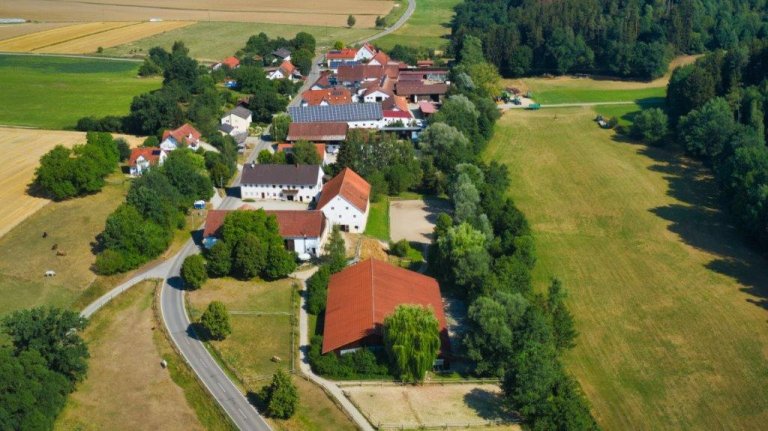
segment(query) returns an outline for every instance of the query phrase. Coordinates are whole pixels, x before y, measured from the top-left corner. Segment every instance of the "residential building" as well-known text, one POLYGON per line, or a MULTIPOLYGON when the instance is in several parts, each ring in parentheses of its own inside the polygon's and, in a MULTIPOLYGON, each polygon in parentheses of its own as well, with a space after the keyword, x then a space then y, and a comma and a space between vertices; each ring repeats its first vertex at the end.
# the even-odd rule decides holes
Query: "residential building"
POLYGON ((365 231, 370 207, 370 199, 371 185, 350 168, 346 168, 323 186, 322 192, 316 208, 324 213, 331 224, 339 226, 342 231, 346 232, 361 233, 365 231))
MULTIPOLYGON (((306 254, 317 257, 322 253, 329 232, 324 214, 320 211, 314 210, 269 210, 265 213, 276 217, 280 235, 283 239, 286 249, 295 252, 299 255, 306 254)), ((220 231, 226 217, 233 210, 208 210, 203 231, 203 244, 209 249, 220 236, 220 231)), ((257 208, 244 204, 239 210, 256 210, 257 208)))
POLYGON ((271 54, 275 57, 280 61, 291 60, 291 51, 284 47, 282 47, 272 52, 271 54))
POLYGON ((128 163, 130 175, 137 176, 141 175, 152 167, 155 166, 161 166, 167 157, 167 152, 157 147, 140 147, 138 148, 132 148, 128 163))
POLYGON ((293 142, 303 140, 311 142, 317 142, 326 144, 326 151, 330 154, 337 154, 342 142, 346 140, 347 131, 349 127, 347 123, 323 122, 325 123, 290 123, 286 141, 293 142))
POLYGON ((310 203, 316 201, 322 189, 323 169, 318 165, 255 164, 251 163, 244 165, 241 176, 240 189, 242 199, 279 200, 296 201, 310 203))
POLYGON ((383 127, 385 123, 382 108, 380 103, 354 103, 345 105, 310 106, 304 107, 289 107, 289 113, 293 123, 336 123, 343 122, 347 123, 349 128, 379 128, 383 127))
POLYGON ((382 51, 378 51, 368 62, 367 64, 372 65, 386 66, 391 60, 389 56, 385 53, 382 51))
POLYGON ((353 103, 353 98, 352 93, 349 89, 342 87, 331 87, 333 88, 317 89, 315 90, 311 89, 306 91, 301 94, 302 101, 301 105, 304 106, 331 105, 339 105, 353 103))
POLYGON ((220 129, 231 136, 244 133, 247 134, 249 130, 252 120, 252 112, 248 109, 242 106, 238 106, 224 114, 220 121, 222 126, 228 125, 232 128, 220 129))
POLYGON ((279 67, 275 68, 266 68, 265 71, 267 71, 267 78, 271 80, 280 79, 288 79, 293 82, 294 81, 301 79, 301 74, 297 68, 288 60, 284 60, 279 67))
POLYGON ((356 62, 356 58, 358 50, 351 48, 344 48, 340 50, 332 50, 327 52, 325 56, 327 67, 334 70, 341 65, 356 62))
POLYGON ((194 128, 191 124, 186 123, 176 129, 163 131, 162 139, 163 137, 160 148, 166 151, 172 151, 181 147, 187 147, 193 151, 196 151, 202 143, 201 139, 201 133, 194 128))
POLYGON ((240 62, 238 58, 233 56, 231 56, 217 63, 212 66, 212 70, 217 70, 223 67, 227 67, 229 69, 235 69, 240 66, 240 62))
POLYGON ((439 285, 433 278, 374 259, 369 259, 346 268, 330 277, 328 288, 324 327, 322 353, 334 352, 343 355, 365 347, 383 347, 383 321, 401 305, 420 305, 432 309, 438 322, 441 340, 440 356, 444 359, 450 354, 450 346, 445 315, 439 285))
POLYGON ((377 54, 377 50, 370 43, 366 42, 360 48, 356 50, 354 59, 357 61, 367 61, 372 59, 377 54))
POLYGON ((407 98, 415 104, 421 101, 427 101, 442 102, 444 97, 448 91, 448 84, 439 82, 435 83, 431 83, 423 80, 416 80, 412 81, 408 80, 399 80, 395 86, 395 92, 398 96, 402 96, 407 98))

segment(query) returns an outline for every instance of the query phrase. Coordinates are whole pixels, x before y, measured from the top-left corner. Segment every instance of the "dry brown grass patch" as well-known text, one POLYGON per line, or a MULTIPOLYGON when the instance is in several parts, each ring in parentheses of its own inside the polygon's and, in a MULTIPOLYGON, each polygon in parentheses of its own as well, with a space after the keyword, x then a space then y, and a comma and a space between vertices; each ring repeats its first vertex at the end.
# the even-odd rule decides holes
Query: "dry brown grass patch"
POLYGON ((129 25, 98 33, 85 36, 61 43, 55 44, 36 50, 36 52, 55 53, 93 53, 97 51, 99 47, 106 48, 128 43, 158 34, 184 27, 195 23, 192 21, 164 21, 162 22, 146 22, 129 25))

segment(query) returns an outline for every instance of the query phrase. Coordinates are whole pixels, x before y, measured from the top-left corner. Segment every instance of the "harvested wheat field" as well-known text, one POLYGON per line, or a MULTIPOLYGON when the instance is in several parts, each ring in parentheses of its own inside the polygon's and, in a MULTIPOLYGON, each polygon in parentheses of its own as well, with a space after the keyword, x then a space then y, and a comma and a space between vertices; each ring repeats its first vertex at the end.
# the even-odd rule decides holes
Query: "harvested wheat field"
POLYGON ((108 15, 113 20, 132 21, 146 21, 151 18, 180 21, 213 21, 266 22, 276 24, 293 24, 316 25, 345 27, 349 13, 357 18, 356 28, 374 27, 376 16, 386 16, 392 9, 394 2, 383 0, 333 0, 326 2, 309 2, 302 0, 287 0, 283 1, 269 0, 168 0, 160 4, 153 0, 97 0, 92 2, 35 0, 27 0, 16 2, 0 2, 0 16, 14 16, 30 20, 51 21, 97 21, 108 15))
POLYGON ((53 53, 65 53, 80 54, 93 53, 97 51, 99 47, 106 48, 136 41, 148 37, 194 24, 192 21, 164 21, 162 22, 144 22, 120 27, 110 30, 93 34, 40 48, 35 50, 35 52, 53 53))
POLYGON ((91 22, 87 23, 77 24, 24 35, 1 41, 0 42, 0 51, 17 52, 27 52, 40 50, 47 47, 87 36, 101 33, 110 30, 135 24, 136 23, 118 22, 91 22))
POLYGON ((71 23, 62 23, 33 23, 11 24, 0 24, 0 41, 28 34, 40 32, 57 28, 71 25, 71 23))
MULTIPOLYGON (((13 227, 50 202, 46 199, 29 196, 26 192, 27 187, 32 181, 41 156, 55 146, 60 145, 70 147, 76 144, 85 142, 85 132, 49 131, 25 129, 0 128, 0 151, 3 155, 3 163, 0 167, 0 202, 3 202, 3 210, 0 214, 0 237, 10 231, 13 227)), ((140 138, 125 137, 131 145, 140 145, 140 138)))
MULTIPOLYGON (((404 428, 408 429, 454 427, 470 428, 491 425, 499 421, 508 421, 512 418, 505 413, 501 403, 500 388, 492 384, 448 384, 444 385, 428 384, 421 386, 377 386, 373 385, 353 386, 342 386, 345 395, 355 403, 374 426, 399 429, 404 428)), ((494 430, 520 430, 518 425, 508 424, 485 429, 494 430)))
POLYGON ((153 315, 152 304, 156 282, 148 281, 140 284, 113 301, 95 315, 83 335, 88 344, 91 355, 87 377, 67 401, 66 407, 57 420, 55 430, 135 430, 139 429, 178 430, 203 430, 202 426, 185 398, 184 391, 173 382, 168 370, 161 367, 160 363, 163 358, 160 350, 161 334, 153 315))

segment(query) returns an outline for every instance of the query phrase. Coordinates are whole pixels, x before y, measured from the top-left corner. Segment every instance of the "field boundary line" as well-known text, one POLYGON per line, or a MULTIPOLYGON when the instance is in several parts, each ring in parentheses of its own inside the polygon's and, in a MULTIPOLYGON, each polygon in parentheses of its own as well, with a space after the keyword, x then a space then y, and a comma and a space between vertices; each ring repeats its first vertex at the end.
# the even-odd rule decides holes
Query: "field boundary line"
POLYGON ((31 52, 35 52, 43 49, 59 45, 78 40, 84 38, 89 37, 100 34, 106 33, 111 31, 139 25, 142 22, 133 22, 128 24, 117 27, 111 28, 90 33, 82 35, 65 40, 46 45, 39 47, 34 48, 31 52))
POLYGON ((139 63, 145 60, 142 58, 120 57, 79 54, 61 54, 53 53, 31 52, 0 51, 0 55, 15 56, 26 56, 49 57, 56 57, 71 58, 86 59, 110 61, 122 61, 139 63))

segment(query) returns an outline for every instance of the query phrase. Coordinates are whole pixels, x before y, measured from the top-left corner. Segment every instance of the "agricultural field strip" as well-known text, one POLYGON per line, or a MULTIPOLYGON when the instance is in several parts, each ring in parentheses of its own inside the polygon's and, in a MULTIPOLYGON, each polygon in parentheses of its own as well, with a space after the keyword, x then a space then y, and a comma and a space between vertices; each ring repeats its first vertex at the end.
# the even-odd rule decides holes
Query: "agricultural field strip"
POLYGON ((54 42, 47 45, 41 46, 34 49, 33 51, 40 51, 46 48, 64 44, 81 39, 85 37, 91 37, 104 34, 111 31, 123 29, 127 27, 132 27, 137 25, 140 23, 130 23, 117 27, 113 28, 109 28, 86 35, 74 37, 70 39, 61 41, 54 42))
POLYGON ((0 41, 0 50, 5 51, 30 51, 50 45, 53 40, 57 43, 82 37, 112 29, 134 24, 136 23, 127 24, 124 22, 92 22, 90 23, 80 24, 48 30, 16 37, 2 41, 0 41))
POLYGON ((100 46, 105 48, 135 41, 151 36, 191 25, 195 23, 194 21, 165 21, 163 22, 143 22, 97 33, 56 44, 43 48, 37 49, 36 52, 57 53, 89 53, 96 52, 100 46))
MULTIPOLYGON (((365 0, 361 1, 335 0, 331 4, 339 4, 345 7, 330 7, 326 10, 316 8, 317 3, 308 3, 302 0, 289 0, 279 2, 279 6, 271 7, 263 4, 253 8, 241 6, 256 3, 273 3, 272 1, 264 2, 221 1, 209 6, 213 6, 218 10, 223 12, 244 13, 266 13, 275 12, 301 14, 309 14, 318 13, 347 16, 351 12, 357 15, 380 15, 378 10, 361 5, 361 3, 371 4, 384 3, 390 3, 385 0, 365 0), (227 3, 235 3, 230 8, 227 3), (358 6, 353 9, 349 6, 358 6)), ((162 6, 153 1, 142 2, 137 0, 134 4, 127 4, 123 1, 113 2, 106 0, 97 2, 85 1, 70 1, 66 2, 98 6, 135 7, 152 10, 190 11, 194 12, 207 13, 211 12, 211 7, 191 7, 189 1, 167 1, 162 6)))

